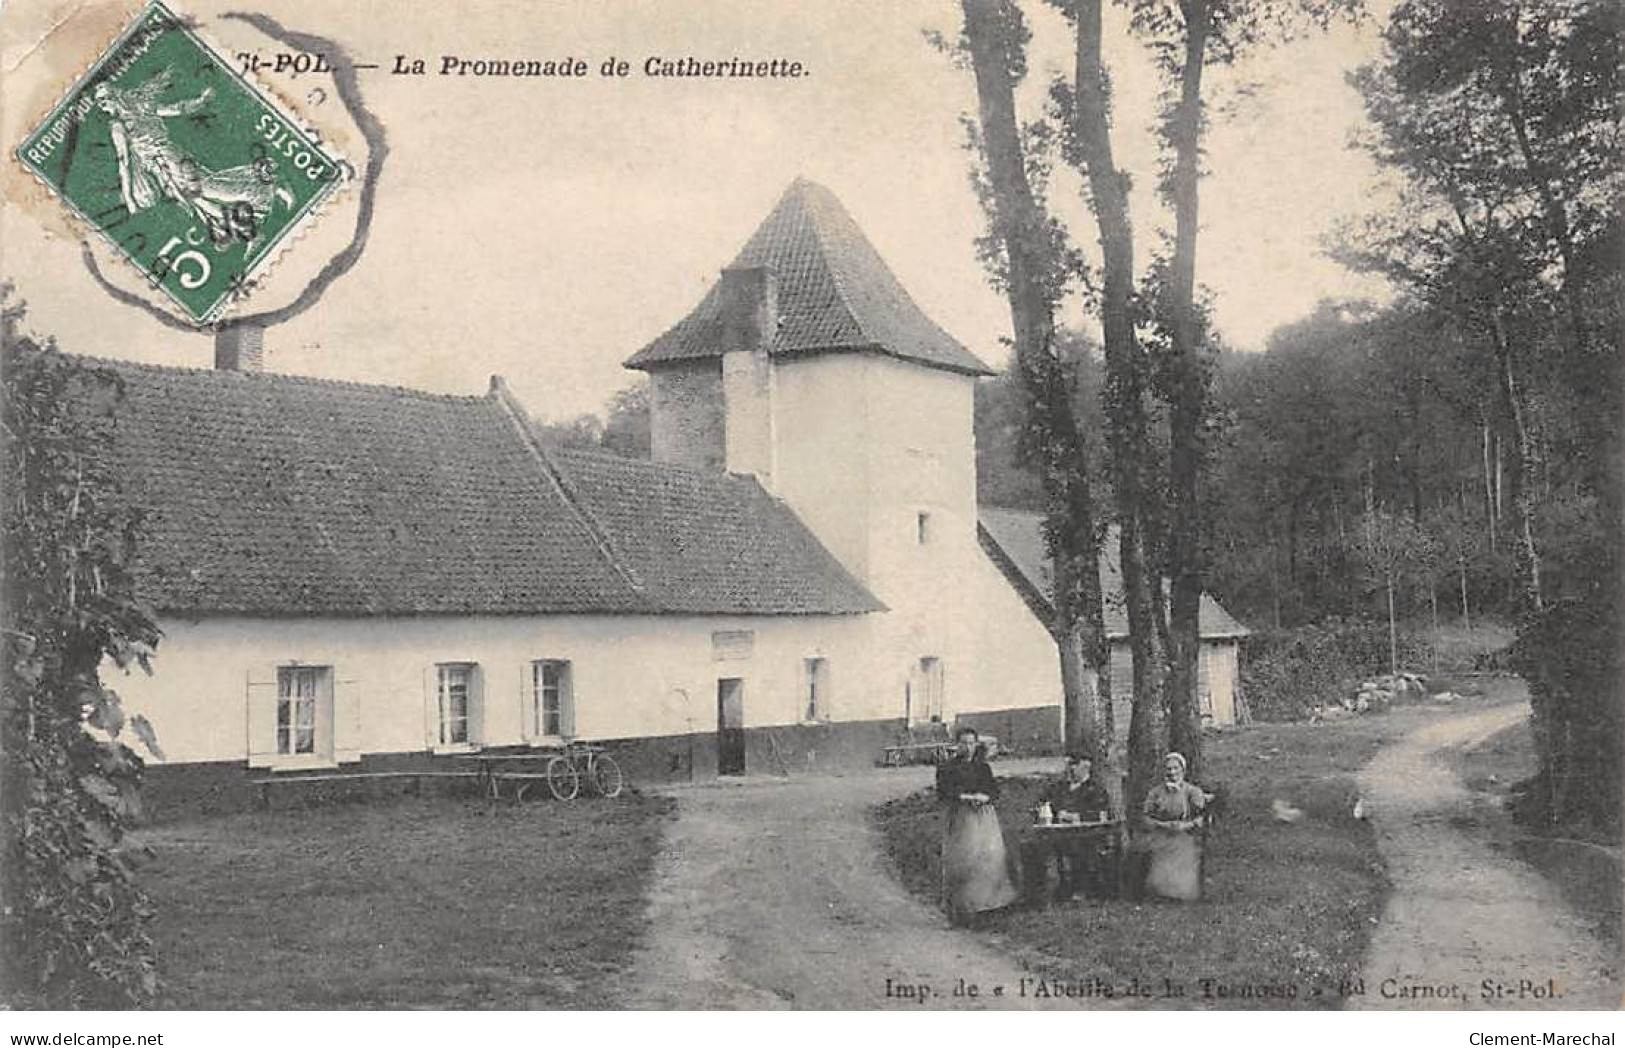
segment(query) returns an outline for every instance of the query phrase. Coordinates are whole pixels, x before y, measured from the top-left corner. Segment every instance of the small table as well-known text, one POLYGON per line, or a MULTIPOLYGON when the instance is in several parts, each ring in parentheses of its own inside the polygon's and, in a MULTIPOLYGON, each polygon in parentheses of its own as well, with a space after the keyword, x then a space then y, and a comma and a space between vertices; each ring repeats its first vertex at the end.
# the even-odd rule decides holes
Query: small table
POLYGON ((1047 885, 1050 862, 1058 856, 1073 856, 1087 854, 1092 848, 1101 867, 1099 881, 1110 890, 1115 888, 1116 875, 1122 851, 1123 819, 1110 819, 1076 823, 1034 823, 1025 828, 1021 840, 1025 899, 1032 904, 1040 904, 1047 885))

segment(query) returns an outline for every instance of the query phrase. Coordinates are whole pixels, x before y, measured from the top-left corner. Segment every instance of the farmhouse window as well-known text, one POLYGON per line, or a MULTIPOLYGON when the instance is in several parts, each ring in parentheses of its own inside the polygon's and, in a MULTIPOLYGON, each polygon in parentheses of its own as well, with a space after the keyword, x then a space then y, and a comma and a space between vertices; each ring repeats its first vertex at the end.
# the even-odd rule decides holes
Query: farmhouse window
POLYGON ((249 664, 245 672, 246 738, 247 761, 250 767, 289 770, 328 767, 360 760, 362 747, 362 686, 351 671, 340 665, 318 665, 292 660, 249 664))
POLYGON ((944 694, 944 673, 942 661, 939 657, 926 656, 919 658, 914 676, 906 690, 906 700, 909 707, 908 722, 914 724, 941 722, 943 718, 944 694))
POLYGON ((544 659, 531 662, 531 689, 533 735, 542 738, 563 738, 573 735, 573 703, 570 664, 567 660, 544 659))
POLYGON ((437 666, 438 743, 443 746, 466 745, 475 741, 471 727, 475 721, 478 698, 476 683, 477 665, 470 663, 444 663, 437 666))
POLYGON ((817 721, 825 719, 829 716, 828 703, 828 661, 821 657, 804 658, 804 721, 817 721))
POLYGON ((278 756, 314 755, 318 753, 319 706, 328 705, 330 667, 284 666, 278 668, 278 686, 276 710, 276 752, 278 756))

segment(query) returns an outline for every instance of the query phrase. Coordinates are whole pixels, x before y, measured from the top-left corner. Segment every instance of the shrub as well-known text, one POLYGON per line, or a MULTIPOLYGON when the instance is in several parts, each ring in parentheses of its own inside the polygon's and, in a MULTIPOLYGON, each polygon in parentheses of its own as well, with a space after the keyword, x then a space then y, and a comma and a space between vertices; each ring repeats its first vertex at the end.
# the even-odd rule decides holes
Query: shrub
MULTIPOLYGON (((1592 594, 1551 604, 1528 620, 1510 651, 1509 662, 1529 685, 1533 712, 1532 725, 1541 766, 1535 778, 1526 784, 1514 812, 1520 822, 1535 829, 1571 828, 1580 835, 1596 834, 1617 842, 1620 828, 1621 725, 1622 663, 1619 643, 1620 601, 1617 587, 1604 583, 1592 594)), ((1602 571, 1599 576, 1611 580, 1612 572, 1602 571)))
MULTIPOLYGON (((0 603, 0 690, 6 700, 0 721, 5 829, 3 918, 8 1004, 29 1007, 124 1007, 153 1003, 158 989, 152 945, 146 929, 151 908, 118 850, 124 821, 134 811, 142 760, 118 738, 127 723, 116 695, 97 678, 102 659, 144 665, 159 636, 155 622, 136 602, 128 570, 138 518, 120 499, 118 476, 109 454, 112 414, 121 391, 116 375, 14 335, 15 310, 7 310, 0 323, 5 342, 0 360, 0 431, 4 436, 4 601, 0 603)), ((131 717, 127 726, 153 746, 149 725, 131 717)))
MULTIPOLYGON (((1297 627, 1257 631, 1248 638, 1242 662, 1242 687, 1250 712, 1256 719, 1268 721, 1294 720, 1306 716, 1311 708, 1330 702, 1362 680, 1388 672, 1390 656, 1388 627, 1384 621, 1333 618, 1297 627)), ((1426 665, 1427 649, 1421 639, 1407 633, 1400 633, 1400 667, 1426 665)))

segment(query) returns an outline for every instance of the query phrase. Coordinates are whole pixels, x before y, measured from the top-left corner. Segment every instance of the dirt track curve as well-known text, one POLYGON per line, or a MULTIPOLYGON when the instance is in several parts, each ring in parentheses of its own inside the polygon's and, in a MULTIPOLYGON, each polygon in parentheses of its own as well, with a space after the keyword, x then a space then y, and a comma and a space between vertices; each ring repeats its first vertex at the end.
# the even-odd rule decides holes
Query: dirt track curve
POLYGON ((1451 768, 1443 749, 1472 745, 1518 723, 1530 714, 1528 705, 1519 703, 1452 717, 1420 728, 1379 752, 1359 775, 1394 887, 1364 964, 1365 996, 1349 999, 1355 1008, 1434 1008, 1592 1009, 1620 1007, 1619 960, 1565 907, 1555 888, 1525 863, 1496 853, 1452 823, 1470 814, 1476 799, 1451 768))
MULTIPOLYGON (((957 978, 1013 987, 1024 972, 985 938, 951 929, 940 913, 908 894, 890 872, 869 818, 870 806, 929 784, 927 769, 904 769, 836 777, 760 781, 678 790, 679 811, 659 860, 649 905, 650 932, 616 996, 626 1007, 681 1009, 1058 1007, 1062 1002, 1014 998, 969 1000, 951 995, 957 978), (923 1003, 887 992, 923 984, 931 988, 923 1003)), ((1482 740, 1529 715, 1521 703, 1455 715, 1419 728, 1379 752, 1359 776, 1395 886, 1363 967, 1366 995, 1349 999, 1351 1007, 1388 1008, 1516 1007, 1614 1008, 1620 1005, 1618 960, 1569 912, 1550 883, 1516 859, 1496 853, 1452 824, 1482 802, 1460 782, 1442 750, 1482 740), (1485 979, 1510 988, 1499 1000, 1482 999, 1485 979), (1530 995, 1549 981, 1557 988, 1551 1000, 1530 995)), ((1054 765, 1023 761, 1000 766, 1003 775, 1054 765)))

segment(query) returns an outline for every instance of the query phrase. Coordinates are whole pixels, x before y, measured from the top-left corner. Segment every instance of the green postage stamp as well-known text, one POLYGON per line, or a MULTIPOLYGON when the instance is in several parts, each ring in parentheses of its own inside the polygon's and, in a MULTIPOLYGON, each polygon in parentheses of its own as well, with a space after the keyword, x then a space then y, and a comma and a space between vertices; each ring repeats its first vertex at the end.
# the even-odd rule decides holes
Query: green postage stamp
POLYGON ((17 157, 198 324, 209 323, 248 288, 282 243, 335 192, 349 169, 273 101, 250 84, 161 3, 153 2, 84 75, 17 150, 17 157))

